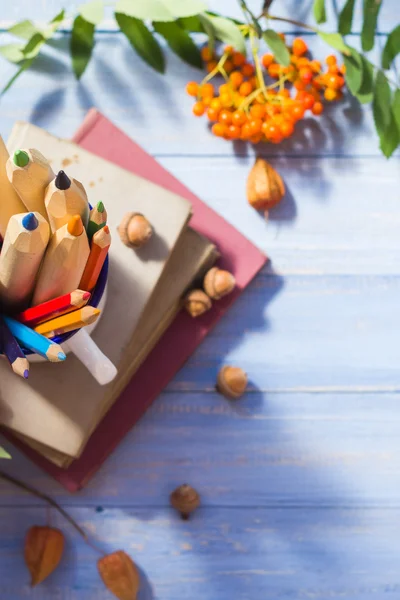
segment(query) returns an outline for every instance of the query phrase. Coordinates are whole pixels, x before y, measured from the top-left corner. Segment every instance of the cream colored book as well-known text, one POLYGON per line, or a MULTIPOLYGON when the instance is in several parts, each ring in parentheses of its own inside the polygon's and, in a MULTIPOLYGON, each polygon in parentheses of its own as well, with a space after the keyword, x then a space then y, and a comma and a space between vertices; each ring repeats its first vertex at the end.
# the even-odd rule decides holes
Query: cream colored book
MULTIPOLYGON (((102 413, 96 416, 92 429, 88 434, 86 441, 134 374, 151 351, 174 319, 181 308, 181 300, 187 289, 193 285, 195 281, 202 279, 206 271, 214 264, 218 257, 218 253, 214 245, 189 227, 182 236, 176 247, 176 251, 166 267, 156 288, 156 292, 147 306, 142 316, 140 323, 127 353, 128 366, 121 369, 121 373, 118 377, 118 383, 114 388, 108 402, 104 407, 102 413)), ((72 461, 71 457, 26 438, 21 439, 49 460, 64 468, 68 467, 72 461)))
MULTIPOLYGON (((110 252, 110 265, 107 292, 108 300, 93 336, 97 344, 117 367, 122 375, 128 350, 141 316, 155 289, 158 281, 191 215, 191 205, 187 200, 90 153, 70 141, 59 139, 30 124, 18 123, 14 128, 8 143, 9 152, 21 147, 36 148, 50 160, 55 172, 64 167, 68 175, 82 182, 87 190, 90 203, 94 205, 101 200, 107 208, 110 231, 114 234, 110 252), (128 210, 144 213, 155 229, 154 239, 138 253, 123 245, 116 231, 118 224, 128 210), (66 156, 74 156, 74 162, 65 167, 66 156)), ((119 378, 106 386, 100 386, 73 354, 62 364, 35 364, 31 366, 29 381, 21 385, 4 360, 0 360, 0 422, 14 431, 71 456, 79 454, 97 416, 104 411, 119 384, 119 378)))

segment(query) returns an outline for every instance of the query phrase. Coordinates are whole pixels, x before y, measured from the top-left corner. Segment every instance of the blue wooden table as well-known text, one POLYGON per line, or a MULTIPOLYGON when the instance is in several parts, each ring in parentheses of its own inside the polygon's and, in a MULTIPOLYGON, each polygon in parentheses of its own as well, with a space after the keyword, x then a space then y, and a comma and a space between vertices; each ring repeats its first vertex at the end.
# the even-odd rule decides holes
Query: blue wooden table
MULTIPOLYGON (((69 67, 68 32, 62 32, 35 65, 0 101, 0 132, 6 138, 16 119, 25 119, 69 138, 93 104, 154 155, 159 161, 266 252, 271 262, 110 458, 87 488, 72 497, 7 443, 14 459, 5 468, 59 500, 105 550, 126 549, 143 571, 140 600, 262 600, 284 598, 362 600, 400 597, 400 394, 400 196, 400 155, 388 161, 380 156, 369 107, 361 108, 348 97, 319 120, 305 119, 292 141, 264 150, 284 178, 289 193, 267 222, 245 204, 245 180, 253 159, 253 149, 237 148, 208 134, 204 122, 191 116, 191 101, 183 91, 186 82, 198 75, 168 53, 168 75, 161 78, 134 56, 123 36, 109 30, 108 22, 98 34, 94 58, 80 85, 75 81, 69 67), (214 393, 215 374, 223 362, 242 366, 249 374, 252 386, 244 399, 230 403, 214 393), (202 506, 190 522, 180 521, 169 506, 168 495, 176 485, 188 481, 202 494, 202 506)), ((111 597, 98 579, 95 552, 41 502, 2 482, 0 486, 0 600, 104 600, 111 597), (46 523, 48 519, 66 532, 67 546, 62 564, 46 583, 31 592, 22 553, 24 534, 30 525, 46 523)), ((1 6, 2 27, 20 18, 50 19, 63 4, 73 11, 75 3, 61 0, 21 0, 1 6)), ((310 0, 276 1, 275 13, 310 21, 310 0)), ((381 15, 379 44, 398 19, 397 0, 385 0, 381 15)), ((222 13, 239 14, 233 0, 210 3, 222 13)), ((329 50, 311 34, 306 39, 318 59, 329 50)), ((13 73, 13 67, 0 62, 1 83, 13 73)), ((359 44, 360 18, 355 23, 352 44, 359 44)), ((333 27, 334 15, 330 12, 327 30, 333 27)), ((284 27, 290 41, 293 29, 284 27)))

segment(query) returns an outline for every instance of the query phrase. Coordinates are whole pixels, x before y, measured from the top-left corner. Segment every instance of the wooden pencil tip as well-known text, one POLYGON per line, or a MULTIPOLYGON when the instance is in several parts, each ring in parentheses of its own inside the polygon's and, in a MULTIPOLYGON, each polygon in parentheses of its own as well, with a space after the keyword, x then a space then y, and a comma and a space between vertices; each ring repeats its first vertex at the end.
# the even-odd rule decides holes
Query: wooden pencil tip
POLYGON ((27 166, 30 160, 29 156, 26 151, 20 150, 16 150, 13 156, 13 158, 14 164, 19 167, 23 167, 27 166))
POLYGON ((107 234, 111 233, 110 232, 109 227, 110 226, 106 225, 103 227, 103 231, 107 234))
POLYGON ((83 300, 85 300, 89 299, 91 295, 90 292, 85 292, 82 297, 83 300))
POLYGON ((63 170, 60 170, 57 175, 55 179, 55 186, 60 190, 65 190, 69 189, 71 185, 71 181, 70 179, 63 170))
POLYGON ((69 219, 67 227, 68 232, 76 237, 80 236, 83 232, 84 229, 82 221, 80 215, 75 215, 69 219))
POLYGON ((34 213, 30 212, 24 216, 22 220, 22 224, 25 229, 29 231, 34 231, 38 226, 39 222, 34 213))
POLYGON ((27 368, 24 372, 23 377, 26 379, 28 379, 29 375, 29 371, 27 368))
POLYGON ((65 353, 61 352, 59 352, 57 356, 59 361, 61 362, 66 360, 66 356, 65 353))
POLYGON ((99 201, 96 206, 96 208, 99 213, 103 213, 105 209, 104 205, 102 201, 99 201))

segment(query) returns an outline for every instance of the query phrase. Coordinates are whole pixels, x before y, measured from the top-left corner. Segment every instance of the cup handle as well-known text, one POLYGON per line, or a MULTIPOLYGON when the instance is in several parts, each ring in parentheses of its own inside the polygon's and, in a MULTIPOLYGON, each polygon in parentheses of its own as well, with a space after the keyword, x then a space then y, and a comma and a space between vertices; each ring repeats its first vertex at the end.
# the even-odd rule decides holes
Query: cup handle
POLYGON ((105 356, 92 339, 85 329, 82 329, 69 340, 63 344, 63 347, 72 351, 75 355, 85 366, 100 385, 105 385, 113 380, 117 374, 117 370, 113 363, 105 356))

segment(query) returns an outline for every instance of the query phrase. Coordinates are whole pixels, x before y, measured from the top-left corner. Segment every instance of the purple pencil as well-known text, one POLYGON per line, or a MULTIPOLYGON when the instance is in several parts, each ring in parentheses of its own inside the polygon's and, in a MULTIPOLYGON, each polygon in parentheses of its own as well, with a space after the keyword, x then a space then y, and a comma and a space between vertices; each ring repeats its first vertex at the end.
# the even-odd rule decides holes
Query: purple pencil
POLYGON ((1 315, 0 317, 0 349, 4 354, 14 372, 23 378, 27 379, 29 375, 29 363, 24 354, 16 339, 10 331, 1 315))

